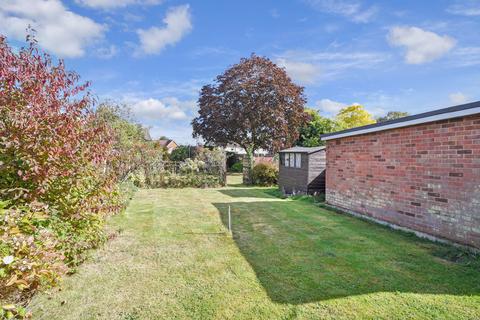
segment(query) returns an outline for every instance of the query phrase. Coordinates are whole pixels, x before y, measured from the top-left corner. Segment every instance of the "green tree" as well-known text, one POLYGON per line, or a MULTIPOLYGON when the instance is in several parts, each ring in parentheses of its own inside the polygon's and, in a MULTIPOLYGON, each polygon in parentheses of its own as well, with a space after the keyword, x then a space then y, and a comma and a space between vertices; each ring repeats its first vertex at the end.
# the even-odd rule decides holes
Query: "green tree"
POLYGON ((366 125, 376 123, 375 119, 372 116, 368 111, 366 111, 364 107, 360 105, 353 105, 344 108, 340 110, 335 119, 339 126, 339 129, 348 129, 352 128, 366 125))
POLYGON ((179 146, 175 149, 172 152, 169 157, 171 161, 178 161, 180 162, 186 160, 187 158, 191 158, 190 151, 191 146, 180 145, 182 146, 179 146))
POLYGON ((395 111, 391 111, 386 114, 386 115, 382 117, 378 117, 376 120, 378 121, 376 122, 385 122, 391 120, 402 118, 410 115, 409 114, 408 112, 395 111))
POLYGON ((310 120, 300 130, 300 136, 297 142, 297 145, 308 147, 313 147, 325 145, 325 142, 321 140, 320 135, 336 131, 339 127, 338 123, 335 120, 321 116, 315 109, 306 108, 305 113, 309 116, 310 120))

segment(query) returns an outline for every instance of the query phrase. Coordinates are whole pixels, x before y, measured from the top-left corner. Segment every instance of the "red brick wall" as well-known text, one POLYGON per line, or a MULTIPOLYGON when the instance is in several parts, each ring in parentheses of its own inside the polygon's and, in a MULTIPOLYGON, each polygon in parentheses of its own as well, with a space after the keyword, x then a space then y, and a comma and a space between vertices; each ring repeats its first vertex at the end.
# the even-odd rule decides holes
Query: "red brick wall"
POLYGON ((381 220, 460 243, 480 248, 480 114, 463 118, 442 121, 420 125, 331 140, 327 141, 327 171, 326 180, 327 188, 326 197, 327 203, 381 220))

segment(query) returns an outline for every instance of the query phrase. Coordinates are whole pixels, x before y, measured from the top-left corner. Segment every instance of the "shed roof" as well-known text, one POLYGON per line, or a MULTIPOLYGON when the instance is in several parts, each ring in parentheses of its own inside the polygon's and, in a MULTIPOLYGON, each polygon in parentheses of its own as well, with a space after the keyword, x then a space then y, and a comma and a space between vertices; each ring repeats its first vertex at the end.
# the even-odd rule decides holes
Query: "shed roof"
POLYGON ((327 134, 321 135, 322 140, 328 140, 369 133, 415 125, 449 119, 471 115, 480 114, 480 101, 470 103, 436 110, 419 114, 383 122, 335 132, 327 134))
POLYGON ((304 147, 297 146, 290 148, 279 151, 281 153, 286 153, 290 152, 303 153, 311 154, 325 149, 325 146, 315 147, 304 147))

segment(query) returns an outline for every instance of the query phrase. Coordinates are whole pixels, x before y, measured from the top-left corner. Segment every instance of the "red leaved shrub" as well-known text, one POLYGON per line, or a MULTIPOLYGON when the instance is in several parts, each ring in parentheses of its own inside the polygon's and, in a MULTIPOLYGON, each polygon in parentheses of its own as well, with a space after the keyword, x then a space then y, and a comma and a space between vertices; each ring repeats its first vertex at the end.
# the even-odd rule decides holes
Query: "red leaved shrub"
POLYGON ((10 199, 13 204, 35 201, 39 201, 58 206, 67 213, 72 214, 83 207, 96 204, 87 202, 85 197, 72 199, 72 191, 95 192, 85 187, 84 176, 90 177, 91 189, 96 189, 98 183, 103 182, 102 170, 112 156, 112 138, 107 127, 96 121, 90 109, 92 98, 88 90, 88 83, 78 84, 79 76, 73 72, 66 71, 62 60, 54 64, 50 56, 39 52, 34 41, 30 41, 30 45, 16 53, 7 45, 5 38, 0 37, 0 177, 0 187, 2 198, 10 199))
POLYGON ((106 122, 92 111, 93 100, 88 88, 88 83, 79 83, 79 75, 66 70, 63 61, 54 62, 50 56, 40 51, 31 37, 28 46, 16 52, 9 47, 4 37, 0 36, 0 299, 14 299, 26 292, 30 292, 45 283, 54 284, 67 267, 73 267, 84 259, 86 250, 97 246, 106 239, 102 229, 105 215, 117 212, 123 205, 117 182, 116 164, 119 152, 113 146, 118 138, 106 122))

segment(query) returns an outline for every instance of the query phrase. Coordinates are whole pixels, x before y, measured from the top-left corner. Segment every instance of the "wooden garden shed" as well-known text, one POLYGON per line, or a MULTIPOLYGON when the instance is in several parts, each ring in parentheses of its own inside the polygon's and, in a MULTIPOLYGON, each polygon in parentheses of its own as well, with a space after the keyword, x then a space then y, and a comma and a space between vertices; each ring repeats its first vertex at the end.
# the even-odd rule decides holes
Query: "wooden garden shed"
POLYGON ((326 156, 325 147, 294 147, 279 151, 279 187, 284 194, 312 194, 325 192, 325 180, 326 156))

